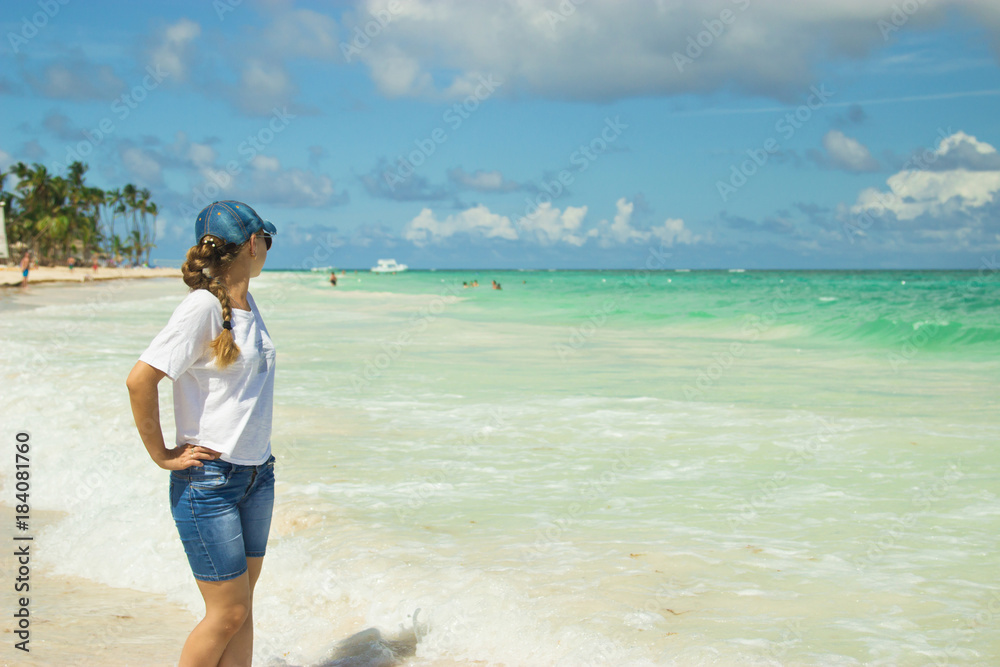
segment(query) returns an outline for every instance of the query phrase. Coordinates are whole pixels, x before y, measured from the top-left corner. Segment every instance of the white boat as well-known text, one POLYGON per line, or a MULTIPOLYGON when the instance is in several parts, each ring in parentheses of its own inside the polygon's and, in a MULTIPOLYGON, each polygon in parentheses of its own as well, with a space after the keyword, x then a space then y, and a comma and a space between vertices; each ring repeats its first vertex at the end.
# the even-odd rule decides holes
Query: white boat
POLYGON ((376 267, 371 268, 371 272, 376 273, 395 273, 405 271, 408 267, 404 264, 399 264, 393 259, 379 259, 376 267))

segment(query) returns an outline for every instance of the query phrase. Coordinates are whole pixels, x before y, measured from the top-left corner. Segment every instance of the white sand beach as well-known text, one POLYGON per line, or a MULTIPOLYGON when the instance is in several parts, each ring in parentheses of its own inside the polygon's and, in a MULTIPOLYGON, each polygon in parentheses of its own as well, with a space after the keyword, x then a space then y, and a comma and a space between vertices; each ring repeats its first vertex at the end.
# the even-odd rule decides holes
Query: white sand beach
MULTIPOLYGON (((35 561, 30 564, 30 591, 15 594, 12 584, 3 586, 2 606, 8 613, 18 608, 18 597, 28 597, 31 622, 27 654, 13 646, 21 639, 14 637, 12 623, 5 624, 0 663, 5 666, 61 665, 67 667, 76 665, 135 666, 149 667, 175 665, 183 639, 198 620, 191 612, 170 601, 163 595, 107 586, 79 577, 55 575, 35 561)), ((31 510, 33 533, 37 533, 64 517, 60 512, 31 510)), ((12 557, 0 558, 0 574, 5 582, 14 582, 18 565, 12 557)), ((14 509, 0 504, 0 520, 10 527, 14 525, 14 509)), ((29 549, 34 553, 46 549, 46 542, 35 539, 29 549)))
MULTIPOLYGON (((29 284, 60 282, 72 283, 77 282, 81 283, 121 279, 135 279, 173 277, 181 277, 180 269, 162 268, 109 268, 101 267, 96 271, 90 268, 83 267, 71 269, 67 267, 40 267, 32 269, 29 273, 29 284)), ((0 287, 15 287, 20 285, 22 281, 21 270, 15 267, 0 267, 0 287)))

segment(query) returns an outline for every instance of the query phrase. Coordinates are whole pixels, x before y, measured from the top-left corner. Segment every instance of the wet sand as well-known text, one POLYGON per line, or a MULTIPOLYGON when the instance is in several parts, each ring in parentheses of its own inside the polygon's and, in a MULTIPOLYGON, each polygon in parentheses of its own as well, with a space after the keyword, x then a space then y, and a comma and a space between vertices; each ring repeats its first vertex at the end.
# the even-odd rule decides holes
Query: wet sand
MULTIPOLYGON (((13 591, 18 565, 13 554, 17 546, 28 543, 32 552, 45 549, 44 541, 14 542, 14 510, 8 506, 0 506, 0 521, 11 527, 7 532, 7 555, 0 560, 3 594, 0 598, 0 610, 9 620, 3 624, 0 665, 121 666, 159 666, 176 665, 183 642, 198 620, 191 612, 169 601, 162 595, 106 586, 75 577, 55 576, 34 562, 30 563, 30 591, 19 593, 13 591), (28 654, 14 647, 21 639, 14 635, 15 625, 12 616, 19 608, 18 599, 21 595, 29 598, 30 633, 28 654)), ((51 524, 59 517, 59 513, 31 510, 31 534, 38 534, 43 526, 51 524)))

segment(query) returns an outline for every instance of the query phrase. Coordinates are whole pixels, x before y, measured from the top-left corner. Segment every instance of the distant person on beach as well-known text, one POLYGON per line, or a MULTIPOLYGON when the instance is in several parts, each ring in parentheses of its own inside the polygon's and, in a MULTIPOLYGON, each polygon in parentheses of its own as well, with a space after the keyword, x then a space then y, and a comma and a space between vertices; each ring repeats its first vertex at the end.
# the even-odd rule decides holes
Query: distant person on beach
POLYGON ((222 200, 203 209, 195 221, 195 245, 189 249, 182 270, 184 282, 192 289, 136 363, 126 382, 137 429, 153 462, 170 472, 169 496, 172 514, 196 582, 206 605, 206 614, 185 641, 178 663, 183 667, 198 665, 251 665, 253 642, 253 596, 265 553, 273 507, 275 458, 271 454, 271 437, 275 348, 248 288, 250 280, 261 273, 276 229, 245 203, 222 200), (157 384, 165 377, 172 379, 177 446, 167 449, 160 424, 157 384))
POLYGON ((26 251, 23 256, 20 263, 20 268, 22 272, 22 288, 26 288, 28 284, 28 278, 30 270, 31 259, 31 255, 30 251, 26 251))
POLYGON ((332 272, 331 271, 330 280, 331 285, 335 287, 337 283, 336 271, 332 272))
POLYGON ((75 266, 76 262, 76 258, 71 256, 68 260, 68 267, 71 272, 75 266))

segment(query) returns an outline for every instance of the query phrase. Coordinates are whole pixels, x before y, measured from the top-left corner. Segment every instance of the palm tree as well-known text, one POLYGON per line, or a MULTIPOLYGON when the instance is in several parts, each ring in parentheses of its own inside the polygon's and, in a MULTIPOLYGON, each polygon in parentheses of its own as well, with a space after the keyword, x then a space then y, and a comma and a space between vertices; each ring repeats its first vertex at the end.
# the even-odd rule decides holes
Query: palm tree
POLYGON ((81 252, 86 256, 82 258, 85 262, 89 255, 100 249, 102 237, 100 221, 101 211, 105 197, 105 193, 102 189, 95 187, 85 187, 82 203, 85 214, 80 220, 81 224, 77 231, 78 238, 81 243, 81 252))
POLYGON ((18 162, 5 173, 0 171, 0 197, 7 205, 7 226, 9 242, 23 244, 36 253, 40 261, 61 260, 77 248, 85 256, 100 249, 102 243, 106 243, 106 250, 113 254, 124 253, 138 263, 145 251, 147 263, 155 236, 155 225, 150 225, 148 216, 152 215, 154 223, 157 210, 148 190, 138 190, 132 183, 108 193, 99 188, 86 186, 85 179, 88 166, 78 161, 70 164, 65 177, 50 173, 43 165, 18 162), (126 221, 125 243, 116 232, 116 220, 120 214, 126 221), (4 182, 10 174, 18 179, 12 192, 4 192, 4 182))
POLYGON ((155 219, 158 212, 158 208, 154 202, 150 200, 151 192, 144 188, 137 191, 135 206, 141 220, 141 230, 142 246, 146 256, 146 263, 148 264, 150 260, 149 256, 152 248, 155 247, 155 219), (152 216, 152 226, 150 223, 149 216, 152 216))
POLYGON ((116 234, 112 236, 110 248, 111 256, 116 263, 117 263, 127 250, 120 236, 116 234))
POLYGON ((92 225, 93 214, 92 210, 90 189, 84 184, 84 177, 87 170, 87 165, 78 161, 69 164, 67 176, 63 181, 65 198, 63 215, 65 219, 65 228, 60 239, 64 258, 71 253, 70 247, 80 243, 85 246, 85 239, 91 235, 89 231, 92 225))
POLYGON ((60 215, 62 184, 56 181, 44 166, 36 163, 30 167, 19 161, 11 170, 19 180, 15 188, 18 195, 19 211, 18 240, 26 243, 31 250, 41 249, 40 255, 45 256, 53 244, 53 237, 48 228, 55 228, 58 234, 60 225, 58 219, 60 215))
POLYGON ((148 206, 150 202, 150 193, 148 189, 143 188, 137 191, 136 207, 139 219, 141 222, 141 242, 142 250, 145 251, 150 236, 149 232, 148 213, 148 206))
POLYGON ((137 228, 132 230, 130 237, 131 243, 129 249, 130 257, 133 257, 133 264, 137 264, 141 256, 143 249, 143 242, 140 230, 137 228))
POLYGON ((133 232, 138 232, 139 228, 138 215, 138 207, 139 191, 134 184, 128 183, 122 189, 122 199, 121 210, 127 224, 126 237, 131 238, 133 232))
POLYGON ((146 202, 146 212, 152 216, 152 224, 150 227, 150 235, 147 237, 145 245, 146 257, 146 264, 150 264, 150 258, 151 250, 155 247, 156 233, 156 217, 158 214, 158 208, 155 203, 147 199, 146 202))
POLYGON ((106 240, 107 244, 105 249, 109 256, 113 257, 116 250, 112 242, 115 237, 115 223, 118 215, 122 213, 124 209, 122 204, 123 198, 122 193, 120 189, 114 189, 104 193, 103 200, 101 204, 101 218, 106 228, 106 232, 102 232, 102 236, 106 240))

